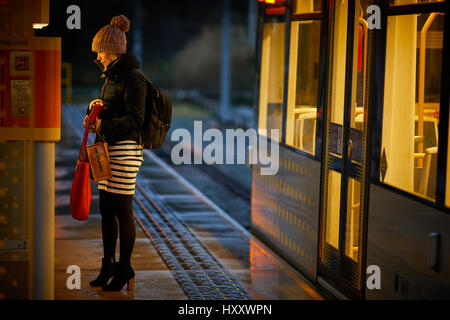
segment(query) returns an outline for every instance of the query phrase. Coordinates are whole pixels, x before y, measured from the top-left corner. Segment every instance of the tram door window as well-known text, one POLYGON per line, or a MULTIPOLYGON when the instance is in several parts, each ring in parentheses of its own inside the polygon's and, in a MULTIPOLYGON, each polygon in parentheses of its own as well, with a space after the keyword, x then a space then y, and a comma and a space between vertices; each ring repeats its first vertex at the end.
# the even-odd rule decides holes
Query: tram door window
POLYGON ((316 41, 320 38, 320 20, 309 20, 307 21, 292 21, 291 26, 290 59, 289 63, 290 67, 294 72, 290 72, 289 80, 286 125, 286 144, 315 155, 315 146, 317 114, 317 105, 319 62, 320 41, 316 41))
POLYGON ((320 12, 322 8, 322 0, 294 0, 293 9, 293 14, 300 14, 307 13, 320 12))
POLYGON ((329 74, 326 126, 326 149, 323 199, 324 203, 321 224, 321 254, 320 258, 321 268, 326 273, 331 271, 340 275, 339 283, 346 282, 346 288, 351 287, 354 294, 360 296, 362 292, 362 243, 364 227, 364 191, 366 179, 366 158, 368 110, 370 78, 372 31, 368 27, 368 17, 367 8, 372 2, 368 0, 359 0, 353 1, 343 0, 341 1, 331 1, 330 15, 329 74), (351 38, 347 39, 347 28, 352 28, 351 38), (351 45, 347 46, 349 40, 351 45))
POLYGON ((349 109, 348 156, 348 160, 352 165, 353 169, 348 171, 352 173, 347 180, 346 222, 344 242, 345 244, 345 255, 360 266, 362 255, 360 251, 362 243, 362 228, 361 223, 364 213, 362 204, 364 203, 363 194, 364 179, 366 144, 368 104, 369 98, 369 84, 368 80, 369 66, 369 30, 367 21, 368 17, 367 10, 370 1, 356 1, 354 21, 353 44, 353 50, 351 94, 349 109))
POLYGON ((339 226, 340 210, 340 205, 341 183, 342 177, 341 173, 333 170, 328 170, 327 182, 328 186, 327 191, 327 206, 326 221, 324 225, 325 231, 325 239, 326 243, 332 246, 336 249, 339 249, 339 240, 340 230, 339 226))
POLYGON ((413 193, 431 200, 435 200, 437 167, 439 111, 440 107, 440 83, 441 75, 444 19, 442 13, 429 13, 389 16, 387 24, 386 57, 382 140, 380 170, 380 181, 408 192, 413 193))
POLYGON ((362 214, 361 202, 361 198, 363 190, 361 189, 362 183, 356 179, 348 178, 347 207, 346 227, 345 236, 345 254, 354 261, 358 262, 359 256, 360 258, 359 252, 361 245, 361 233, 360 218, 362 214))
MULTIPOLYGON (((339 162, 342 157, 342 130, 344 114, 345 71, 346 59, 347 27, 348 1, 336 1, 332 9, 333 15, 331 23, 333 31, 330 38, 329 92, 327 126, 327 153, 332 157, 327 157, 327 161, 332 163, 330 167, 336 162, 339 162)), ((330 245, 336 249, 339 249, 339 238, 340 232, 339 228, 341 193, 341 183, 342 177, 341 173, 326 166, 326 187, 324 195, 325 208, 324 220, 322 225, 324 240, 323 246, 330 245)))
POLYGON ((266 128, 268 137, 270 137, 270 129, 279 129, 279 139, 281 139, 282 122, 283 114, 283 93, 284 71, 285 41, 285 22, 272 22, 264 24, 262 46, 261 74, 260 79, 260 85, 259 128, 259 134, 266 135, 266 128))

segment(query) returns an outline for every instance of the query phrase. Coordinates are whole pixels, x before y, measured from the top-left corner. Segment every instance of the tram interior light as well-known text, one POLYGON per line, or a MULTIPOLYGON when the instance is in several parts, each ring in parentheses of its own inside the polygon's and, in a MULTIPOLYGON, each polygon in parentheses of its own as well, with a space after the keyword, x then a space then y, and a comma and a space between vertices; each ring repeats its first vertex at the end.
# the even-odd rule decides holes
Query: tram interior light
POLYGON ((267 15, 282 15, 285 13, 286 9, 286 5, 287 1, 285 0, 263 0, 259 2, 264 2, 266 5, 265 11, 267 15))
POLYGON ((273 4, 286 2, 286 0, 258 0, 258 2, 260 2, 268 4, 273 4))
POLYGON ((33 23, 33 29, 41 29, 49 25, 47 24, 49 23, 33 23))
POLYGON ((30 11, 31 15, 33 29, 41 29, 45 27, 49 24, 49 0, 32 0, 30 1, 31 9, 30 11))

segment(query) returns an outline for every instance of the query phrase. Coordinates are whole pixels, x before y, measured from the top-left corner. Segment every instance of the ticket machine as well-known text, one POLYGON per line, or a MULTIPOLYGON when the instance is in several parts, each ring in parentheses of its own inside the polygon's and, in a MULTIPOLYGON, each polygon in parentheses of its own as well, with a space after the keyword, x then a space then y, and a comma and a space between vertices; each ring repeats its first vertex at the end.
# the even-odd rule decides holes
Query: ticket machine
POLYGON ((54 220, 55 142, 60 140, 61 95, 61 38, 35 37, 33 28, 41 28, 49 23, 49 0, 1 0, 0 5, 0 298, 41 299, 53 299, 54 283, 54 220))

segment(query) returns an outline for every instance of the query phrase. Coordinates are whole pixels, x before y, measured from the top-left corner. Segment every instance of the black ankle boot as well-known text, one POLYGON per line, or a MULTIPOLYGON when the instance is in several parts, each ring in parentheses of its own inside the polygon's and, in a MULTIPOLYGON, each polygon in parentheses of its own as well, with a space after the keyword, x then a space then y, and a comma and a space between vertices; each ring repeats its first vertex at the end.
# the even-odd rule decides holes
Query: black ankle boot
POLYGON ((130 264, 131 263, 121 263, 120 260, 117 266, 117 271, 109 284, 103 286, 103 291, 120 291, 126 283, 127 285, 127 290, 134 290, 134 281, 135 273, 130 264))
POLYGON ((115 258, 111 257, 113 258, 103 258, 102 261, 102 265, 100 273, 96 279, 91 281, 90 285, 94 287, 104 286, 115 273, 116 265, 116 263, 115 258))

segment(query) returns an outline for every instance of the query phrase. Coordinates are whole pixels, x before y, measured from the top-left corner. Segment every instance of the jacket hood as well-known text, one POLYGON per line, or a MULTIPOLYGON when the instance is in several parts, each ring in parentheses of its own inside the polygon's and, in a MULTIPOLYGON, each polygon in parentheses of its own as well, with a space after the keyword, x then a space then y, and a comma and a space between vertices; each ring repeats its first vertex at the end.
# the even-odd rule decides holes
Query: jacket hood
POLYGON ((103 66, 98 59, 93 61, 99 66, 102 71, 102 77, 114 75, 117 75, 126 71, 134 69, 140 69, 140 64, 135 54, 131 50, 125 54, 121 56, 110 64, 104 72, 103 70, 103 66))

